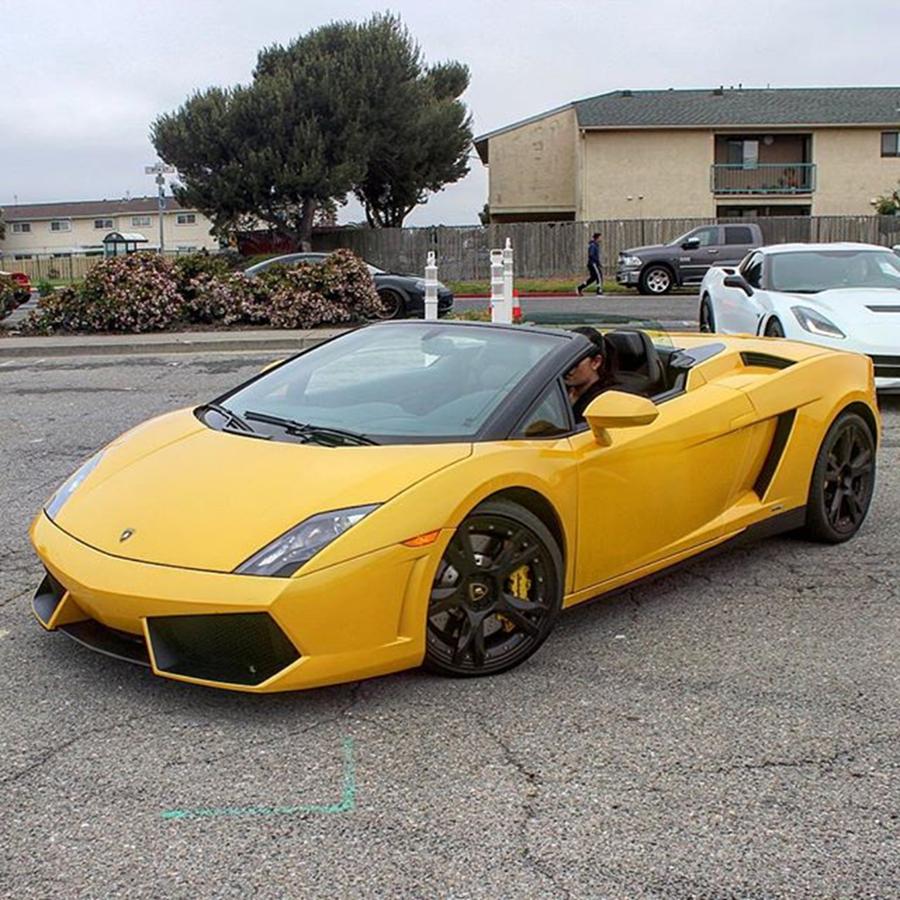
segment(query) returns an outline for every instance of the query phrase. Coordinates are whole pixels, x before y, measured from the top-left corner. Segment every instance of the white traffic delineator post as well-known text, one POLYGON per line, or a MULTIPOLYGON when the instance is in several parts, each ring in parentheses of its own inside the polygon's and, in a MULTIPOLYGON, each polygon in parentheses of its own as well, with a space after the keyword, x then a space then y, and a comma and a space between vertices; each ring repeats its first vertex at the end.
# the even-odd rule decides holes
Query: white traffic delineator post
POLYGON ((513 281, 513 250, 510 238, 507 238, 502 252, 503 264, 504 290, 504 296, 507 319, 508 324, 513 322, 513 298, 514 294, 513 281))
POLYGON ((491 267, 491 318, 494 323, 511 323, 509 308, 505 302, 504 287, 504 274, 503 251, 497 249, 490 251, 491 267))
POLYGON ((425 287, 424 318, 427 320, 434 320, 438 319, 438 301, 437 297, 438 283, 437 273, 436 256, 434 251, 429 251, 427 255, 427 260, 425 270, 425 287))

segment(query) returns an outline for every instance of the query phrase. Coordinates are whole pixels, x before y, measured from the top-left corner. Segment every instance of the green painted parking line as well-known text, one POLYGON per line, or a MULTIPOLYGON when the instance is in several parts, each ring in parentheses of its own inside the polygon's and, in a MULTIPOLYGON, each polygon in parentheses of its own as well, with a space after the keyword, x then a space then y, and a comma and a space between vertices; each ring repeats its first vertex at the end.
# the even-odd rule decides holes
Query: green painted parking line
POLYGON ((352 738, 347 738, 343 741, 344 773, 342 795, 340 801, 332 804, 307 804, 276 806, 256 806, 188 809, 173 809, 162 812, 161 817, 166 820, 199 819, 225 817, 267 816, 307 814, 332 815, 352 812, 356 805, 356 783, 353 744, 352 738))

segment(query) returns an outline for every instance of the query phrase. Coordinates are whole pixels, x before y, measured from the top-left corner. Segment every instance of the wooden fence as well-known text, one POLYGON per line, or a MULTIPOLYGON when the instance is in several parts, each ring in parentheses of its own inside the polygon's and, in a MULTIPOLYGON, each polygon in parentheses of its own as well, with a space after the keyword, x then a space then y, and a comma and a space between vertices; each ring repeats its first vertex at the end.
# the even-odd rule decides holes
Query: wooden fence
MULTIPOLYGON (((340 228, 314 233, 313 249, 326 252, 345 246, 371 263, 393 271, 422 273, 429 250, 436 250, 441 280, 447 281, 485 280, 490 276, 489 250, 502 247, 509 237, 515 250, 515 270, 517 277, 580 277, 586 263, 586 247, 593 231, 602 232, 603 266, 608 277, 614 272, 619 251, 644 245, 667 243, 695 227, 709 223, 710 219, 682 218, 573 222, 519 223, 482 226, 441 226, 394 229, 340 228)), ((900 216, 876 216, 780 217, 724 220, 740 223, 755 222, 761 226, 766 243, 853 241, 892 246, 900 243, 900 216)), ((102 257, 70 256, 1 261, 4 268, 26 272, 34 283, 44 279, 81 279, 102 257)))
MULTIPOLYGON (((650 244, 667 243, 695 227, 709 223, 709 219, 681 218, 576 222, 520 223, 483 226, 443 226, 395 229, 340 229, 316 233, 313 239, 314 249, 324 252, 346 246, 371 263, 394 271, 423 272, 428 250, 436 250, 441 280, 449 281, 482 280, 490 277, 490 249, 502 247, 509 237, 515 249, 515 270, 518 277, 568 277, 581 274, 586 264, 586 247, 592 233, 598 231, 602 234, 603 262, 606 274, 614 272, 619 251, 650 244)), ((741 223, 755 222, 761 226, 766 243, 854 241, 889 246, 900 243, 900 216, 869 216, 847 217, 783 217, 723 219, 717 221, 741 223)))

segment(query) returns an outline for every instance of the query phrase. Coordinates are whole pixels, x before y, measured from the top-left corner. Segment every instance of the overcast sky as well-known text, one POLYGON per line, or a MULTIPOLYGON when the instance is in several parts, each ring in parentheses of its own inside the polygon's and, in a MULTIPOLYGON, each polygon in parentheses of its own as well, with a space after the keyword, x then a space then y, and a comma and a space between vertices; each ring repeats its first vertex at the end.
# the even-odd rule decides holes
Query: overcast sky
MULTIPOLYGON (((393 1, 389 8, 399 13, 420 44, 428 62, 454 58, 469 65, 472 85, 465 96, 477 135, 573 100, 621 88, 695 88, 721 85, 774 86, 898 85, 899 81, 900 9, 896 0, 759 0, 752 3, 723 0, 613 0, 536 2, 499 0, 393 1)), ((149 125, 158 114, 175 109, 195 90, 248 82, 258 50, 335 19, 361 19, 388 7, 381 3, 297 0, 0 0, 0 33, 5 51, 0 91, 0 204, 141 196, 155 191, 151 176, 144 175, 144 166, 156 160, 148 135, 149 125)), ((436 195, 407 218, 408 225, 472 223, 486 200, 487 174, 473 151, 470 175, 436 195)), ((341 211, 341 222, 362 219, 358 205, 351 203, 341 211)))

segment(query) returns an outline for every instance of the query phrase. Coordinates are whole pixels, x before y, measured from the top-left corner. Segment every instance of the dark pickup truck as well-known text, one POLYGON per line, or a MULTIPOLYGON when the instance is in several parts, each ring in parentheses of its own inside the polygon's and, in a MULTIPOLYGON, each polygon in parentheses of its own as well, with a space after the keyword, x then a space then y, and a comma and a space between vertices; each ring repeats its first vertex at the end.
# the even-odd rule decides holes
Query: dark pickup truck
POLYGON ((642 293, 659 295, 667 293, 672 287, 700 283, 710 266, 716 264, 737 265, 748 252, 764 243, 760 227, 755 224, 700 225, 669 244, 641 247, 620 251, 615 278, 619 284, 638 287, 642 293))

